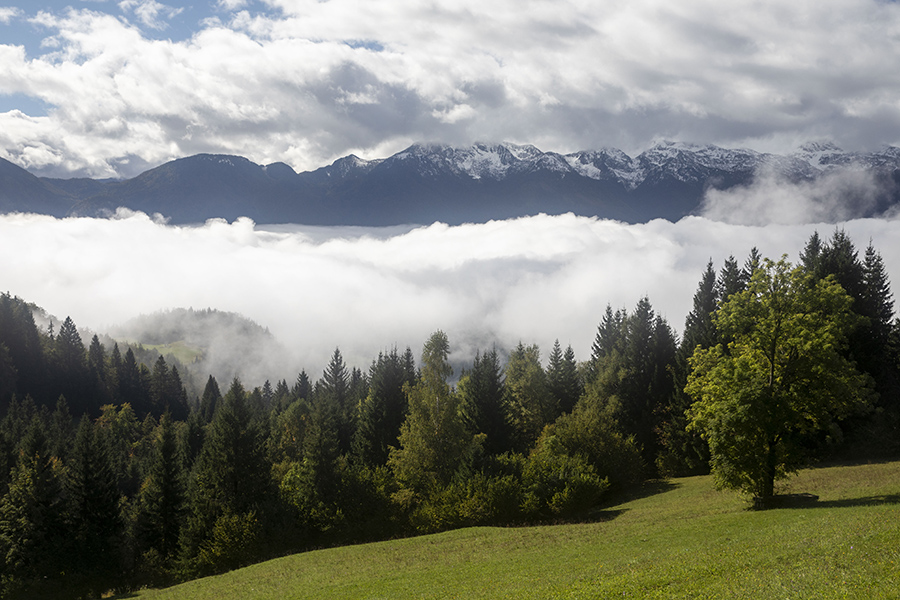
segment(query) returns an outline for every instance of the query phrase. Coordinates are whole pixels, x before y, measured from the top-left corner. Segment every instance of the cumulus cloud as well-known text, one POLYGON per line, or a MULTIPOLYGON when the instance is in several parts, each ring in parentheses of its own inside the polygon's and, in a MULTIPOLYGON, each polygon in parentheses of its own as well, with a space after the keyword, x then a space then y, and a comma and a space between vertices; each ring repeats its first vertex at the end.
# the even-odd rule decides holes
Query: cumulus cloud
MULTIPOLYGON (((732 253, 741 262, 754 245, 771 258, 788 252, 795 260, 815 225, 738 226, 693 216, 676 223, 658 221, 637 225, 567 215, 543 216, 454 227, 438 224, 410 229, 313 228, 294 225, 265 230, 247 220, 211 221, 200 227, 173 227, 139 213, 120 212, 116 219, 55 218, 31 215, 0 216, 0 254, 17 258, 0 263, 0 288, 42 306, 62 319, 69 314, 79 326, 104 331, 139 314, 178 307, 209 308, 240 313, 269 329, 291 354, 291 372, 267 374, 271 378, 292 378, 302 368, 318 376, 337 345, 349 363, 365 369, 380 350, 410 345, 418 356, 425 339, 438 328, 448 333, 457 362, 470 361, 476 349, 510 349, 519 341, 539 344, 546 355, 555 339, 573 346, 578 359, 586 360, 606 304, 631 309, 644 294, 675 329, 681 330, 700 276, 711 257, 718 267, 732 253)), ((872 241, 883 254, 892 282, 900 281, 900 247, 892 242, 900 233, 900 220, 859 220, 843 225, 860 247, 872 241)), ((834 226, 827 225, 819 233, 828 237, 834 226)))
MULTIPOLYGON (((258 163, 285 160, 300 170, 311 169, 351 152, 370 158, 399 150, 411 141, 471 142, 475 140, 525 142, 559 152, 613 145, 632 153, 661 138, 778 150, 810 138, 830 137, 848 150, 900 142, 900 74, 882 66, 900 61, 900 46, 892 42, 900 25, 900 4, 875 0, 839 0, 791 2, 739 0, 725 4, 702 0, 660 4, 656 0, 528 3, 443 0, 427 3, 404 0, 378 2, 269 0, 248 4, 235 0, 220 0, 218 18, 198 19, 199 27, 187 40, 154 39, 125 21, 98 10, 46 11, 31 18, 56 45, 44 55, 28 55, 6 45, 0 79, 53 107, 45 123, 20 124, 13 113, 0 114, 1 143, 7 157, 17 161, 32 147, 48 147, 67 159, 30 164, 56 174, 133 175, 139 166, 199 152, 227 152, 245 155, 258 163)), ((172 9, 154 0, 122 0, 121 5, 152 26, 162 26, 172 9)))

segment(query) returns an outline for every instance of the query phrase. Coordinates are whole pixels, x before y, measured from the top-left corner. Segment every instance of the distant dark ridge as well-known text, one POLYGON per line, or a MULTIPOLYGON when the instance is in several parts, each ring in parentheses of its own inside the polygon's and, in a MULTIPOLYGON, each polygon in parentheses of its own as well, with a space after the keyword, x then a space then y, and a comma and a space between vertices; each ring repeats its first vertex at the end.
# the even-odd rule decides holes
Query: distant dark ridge
POLYGON ((874 204, 859 209, 858 217, 877 216, 900 202, 900 149, 892 147, 873 153, 847 153, 830 144, 808 143, 789 156, 670 142, 663 142, 633 158, 614 148, 563 155, 527 146, 505 144, 458 147, 416 144, 386 159, 367 161, 351 155, 314 171, 298 173, 282 162, 263 166, 238 156, 203 154, 171 161, 128 180, 55 179, 38 178, 4 159, 0 164, 0 212, 32 212, 60 217, 70 215, 105 216, 121 206, 151 214, 158 212, 177 224, 203 222, 211 217, 233 220, 244 215, 260 223, 379 226, 440 221, 455 224, 534 215, 571 213, 641 223, 657 218, 675 220, 697 212, 706 191, 749 184, 761 169, 790 181, 810 181, 841 168, 875 172, 885 191, 874 204))

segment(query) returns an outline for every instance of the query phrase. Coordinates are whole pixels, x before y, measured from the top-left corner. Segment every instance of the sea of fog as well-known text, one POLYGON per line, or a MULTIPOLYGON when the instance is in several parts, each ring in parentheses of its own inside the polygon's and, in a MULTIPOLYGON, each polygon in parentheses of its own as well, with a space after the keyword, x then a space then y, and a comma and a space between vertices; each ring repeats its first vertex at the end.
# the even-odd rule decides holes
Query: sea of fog
POLYGON ((447 332, 457 364, 470 360, 477 349, 510 348, 519 342, 539 344, 545 359, 555 339, 572 346, 579 360, 586 360, 605 306, 630 309, 645 295, 676 331, 681 331, 702 273, 710 258, 718 269, 730 254, 742 263, 753 246, 772 259, 787 253, 793 262, 814 230, 827 239, 838 226, 847 230, 862 254, 870 239, 883 256, 892 282, 900 282, 900 219, 851 220, 840 224, 794 224, 740 225, 694 216, 675 223, 659 220, 640 225, 569 215, 532 217, 457 226, 439 224, 381 229, 258 225, 244 218, 231 223, 215 219, 197 226, 172 226, 141 213, 120 210, 114 218, 56 218, 26 214, 0 215, 0 289, 39 305, 58 318, 72 317, 78 326, 100 332, 135 316, 170 308, 211 308, 240 313, 269 329, 288 350, 288 366, 266 376, 291 380, 302 367, 317 377, 337 346, 348 364, 365 369, 380 350, 411 346, 418 357, 424 340, 437 328, 447 332))

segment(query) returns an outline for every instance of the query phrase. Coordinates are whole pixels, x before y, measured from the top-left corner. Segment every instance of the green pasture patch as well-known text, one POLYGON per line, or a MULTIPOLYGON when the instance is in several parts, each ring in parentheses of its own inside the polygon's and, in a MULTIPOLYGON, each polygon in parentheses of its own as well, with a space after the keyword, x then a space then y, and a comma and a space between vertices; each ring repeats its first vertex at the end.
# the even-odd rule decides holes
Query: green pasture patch
POLYGON ((150 344, 142 344, 143 348, 157 351, 164 357, 170 355, 174 356, 180 362, 185 365, 189 365, 202 359, 204 352, 202 348, 190 345, 183 341, 177 341, 171 343, 154 345, 150 344))
POLYGON ((149 600, 177 599, 198 600, 252 599, 405 598, 743 598, 756 600, 771 598, 892 598, 900 591, 900 462, 806 469, 779 488, 781 507, 763 511, 749 510, 749 503, 731 492, 717 492, 708 476, 647 483, 641 491, 601 509, 585 523, 511 528, 470 528, 427 536, 309 552, 275 560, 163 590, 141 592, 138 597, 149 600))

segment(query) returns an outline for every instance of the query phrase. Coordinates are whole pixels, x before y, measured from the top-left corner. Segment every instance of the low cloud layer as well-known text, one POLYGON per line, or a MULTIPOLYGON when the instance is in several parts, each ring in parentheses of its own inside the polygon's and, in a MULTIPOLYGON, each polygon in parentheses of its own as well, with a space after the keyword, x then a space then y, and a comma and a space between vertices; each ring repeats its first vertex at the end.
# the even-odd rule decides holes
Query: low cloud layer
MULTIPOLYGON (((174 307, 213 308, 241 313, 270 330, 289 351, 294 367, 287 373, 270 373, 270 378, 292 378, 302 368, 318 376, 337 345, 349 363, 365 369, 380 350, 410 345, 418 356, 427 336, 438 328, 447 332, 458 361, 468 361, 477 348, 509 348, 521 341, 540 344, 545 357, 555 339, 573 346, 579 360, 588 359, 597 325, 607 304, 631 309, 644 294, 677 331, 681 329, 701 274, 711 257, 718 268, 731 253, 742 262, 753 245, 774 259, 786 252, 794 259, 814 229, 828 238, 834 225, 779 225, 764 227, 728 224, 697 217, 636 225, 572 216, 543 216, 454 227, 438 224, 406 230, 351 230, 297 227, 266 230, 242 219, 230 224, 214 220, 200 227, 172 227, 140 214, 121 212, 116 219, 58 218, 30 215, 0 215, 0 255, 16 258, 0 263, 0 289, 39 304, 60 318, 70 314, 78 325, 100 331, 138 315, 174 307)), ((900 280, 900 220, 858 220, 843 225, 861 250, 872 240, 883 256, 893 282, 900 280)))
POLYGON ((723 190, 711 189, 707 191, 700 208, 700 214, 712 220, 739 225, 763 226, 768 224, 797 225, 812 223, 840 223, 859 215, 883 213, 891 204, 896 191, 893 181, 874 172, 860 169, 847 168, 833 170, 811 181, 791 182, 771 171, 760 171, 751 184, 723 190))
POLYGON ((562 152, 611 146, 634 153, 663 138, 785 152, 810 139, 830 138, 848 149, 873 149, 900 142, 900 75, 888 66, 900 63, 900 46, 894 42, 900 23, 900 4, 878 0, 731 1, 687 0, 672 4, 649 0, 589 2, 434 1, 385 0, 380 2, 267 0, 224 0, 175 6, 154 0, 78 3, 44 0, 25 9, 0 8, 0 99, 26 99, 0 115, 0 155, 45 175, 128 176, 173 158, 204 152, 240 153, 259 163, 282 160, 301 170, 312 169, 352 152, 368 158, 387 156, 416 140, 466 144, 477 140, 520 142, 562 152))

